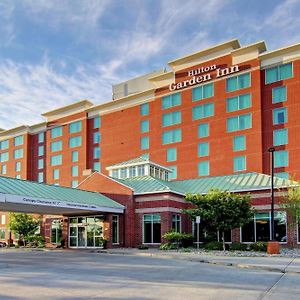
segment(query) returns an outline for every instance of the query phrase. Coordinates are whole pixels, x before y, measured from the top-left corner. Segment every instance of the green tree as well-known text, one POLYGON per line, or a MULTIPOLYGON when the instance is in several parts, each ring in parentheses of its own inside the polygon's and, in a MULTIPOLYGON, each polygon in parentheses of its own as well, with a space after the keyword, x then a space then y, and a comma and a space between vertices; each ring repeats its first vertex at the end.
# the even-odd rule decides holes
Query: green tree
POLYGON ((194 194, 186 194, 186 201, 193 203, 197 208, 184 210, 189 215, 194 219, 199 215, 201 218, 201 224, 205 230, 209 232, 218 230, 221 233, 223 245, 223 249, 225 250, 225 244, 224 231, 240 227, 249 222, 253 216, 253 211, 251 207, 250 199, 249 195, 234 194, 227 191, 211 190, 206 195, 194 194))
MULTIPOLYGON (((300 224, 300 184, 298 183, 294 185, 289 187, 287 191, 287 195, 283 197, 281 204, 280 202, 280 207, 284 209, 287 213, 287 215, 289 218, 289 223, 288 221, 289 226, 293 228, 299 224, 300 224)), ((293 242, 293 247, 294 245, 294 240, 293 242)))
POLYGON ((19 234, 21 239, 25 241, 27 236, 33 235, 38 229, 40 225, 40 219, 36 219, 31 215, 23 213, 10 213, 9 222, 8 226, 10 230, 14 232, 19 234))

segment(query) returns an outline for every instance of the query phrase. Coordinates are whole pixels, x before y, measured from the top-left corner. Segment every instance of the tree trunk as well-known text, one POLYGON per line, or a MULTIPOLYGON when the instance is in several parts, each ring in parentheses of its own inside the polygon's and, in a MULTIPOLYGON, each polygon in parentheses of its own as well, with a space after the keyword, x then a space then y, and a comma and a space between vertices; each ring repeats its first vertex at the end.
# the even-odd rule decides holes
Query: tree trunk
POLYGON ((222 237, 223 247, 223 251, 227 250, 225 248, 225 233, 223 229, 222 233, 222 237))

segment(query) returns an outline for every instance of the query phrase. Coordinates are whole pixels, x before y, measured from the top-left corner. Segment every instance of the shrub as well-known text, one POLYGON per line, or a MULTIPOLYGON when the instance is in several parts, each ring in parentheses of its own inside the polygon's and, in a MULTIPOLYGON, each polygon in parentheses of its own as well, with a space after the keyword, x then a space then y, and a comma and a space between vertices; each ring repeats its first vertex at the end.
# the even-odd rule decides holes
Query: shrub
POLYGON ((176 245, 173 243, 164 243, 160 245, 160 250, 172 250, 177 249, 177 245, 176 245))
POLYGON ((37 247, 42 248, 45 246, 45 241, 44 237, 43 237, 40 235, 29 235, 25 237, 25 242, 29 244, 29 246, 33 247, 37 247))
POLYGON ((139 245, 138 248, 140 250, 147 250, 150 248, 148 246, 144 245, 139 245))
POLYGON ((191 234, 184 233, 182 234, 183 236, 181 240, 181 244, 183 248, 187 248, 193 246, 194 238, 195 237, 191 234))
POLYGON ((248 249, 248 245, 246 244, 241 243, 237 242, 233 242, 233 243, 229 245, 229 250, 234 251, 246 251, 248 249))
POLYGON ((214 242, 210 242, 204 245, 204 249, 209 250, 221 250, 223 249, 223 245, 222 242, 212 241, 214 242))
POLYGON ((257 242, 250 245, 250 250, 255 251, 262 252, 266 252, 267 250, 267 242, 257 242))
POLYGON ((186 248, 190 246, 192 246, 194 239, 193 235, 191 234, 175 232, 176 231, 171 231, 164 234, 163 237, 165 239, 169 242, 167 243, 172 243, 176 245, 177 248, 179 248, 179 246, 186 248))

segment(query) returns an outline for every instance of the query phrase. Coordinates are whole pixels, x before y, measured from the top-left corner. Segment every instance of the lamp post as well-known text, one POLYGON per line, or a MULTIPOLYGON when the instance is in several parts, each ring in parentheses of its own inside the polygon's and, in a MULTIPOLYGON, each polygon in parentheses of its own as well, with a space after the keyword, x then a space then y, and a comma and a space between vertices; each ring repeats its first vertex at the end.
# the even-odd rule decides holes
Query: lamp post
POLYGON ((275 241, 275 237, 274 233, 275 229, 274 222, 274 155, 275 149, 274 147, 270 147, 268 150, 269 153, 270 151, 271 157, 271 241, 275 241))

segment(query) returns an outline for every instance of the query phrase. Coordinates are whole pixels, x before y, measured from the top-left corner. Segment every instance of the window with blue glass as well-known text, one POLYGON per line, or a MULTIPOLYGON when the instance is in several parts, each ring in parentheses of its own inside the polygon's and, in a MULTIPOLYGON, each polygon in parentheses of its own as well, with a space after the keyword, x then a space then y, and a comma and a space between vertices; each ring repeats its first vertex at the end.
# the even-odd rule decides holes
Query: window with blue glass
POLYGON ((234 172, 241 171, 247 170, 246 169, 246 156, 237 156, 239 157, 234 157, 234 172))
POLYGON ((53 178, 54 180, 58 180, 59 178, 59 169, 54 169, 53 172, 53 178))
POLYGON ((287 95, 286 86, 279 86, 281 87, 276 87, 272 89, 272 103, 278 103, 286 101, 287 97, 287 95))
POLYGON ((233 117, 227 119, 227 132, 231 132, 241 130, 247 129, 252 127, 252 115, 250 114, 244 114, 246 115, 241 115, 233 117))
POLYGON ((69 148, 72 148, 81 146, 82 142, 82 140, 81 136, 77 136, 69 138, 69 148))
POLYGON ((38 162, 38 169, 43 169, 44 167, 44 159, 39 159, 38 162))
POLYGON ((44 132, 40 132, 38 135, 38 143, 43 143, 44 141, 44 132))
POLYGON ((81 131, 82 129, 82 121, 75 121, 77 122, 73 122, 69 124, 69 133, 76 133, 81 131))
POLYGON ((288 119, 287 113, 287 109, 285 106, 284 108, 280 108, 276 109, 273 110, 273 124, 275 125, 279 124, 283 124, 287 122, 287 117, 288 119))
POLYGON ((38 149, 38 156, 43 156, 44 154, 44 146, 39 146, 38 149))
POLYGON ((287 167, 289 163, 288 151, 284 150, 280 150, 282 151, 275 151, 274 154, 274 167, 287 167))
POLYGON ((9 140, 3 140, 5 141, 1 141, 0 144, 0 150, 5 150, 9 148, 9 140))
POLYGON ((199 143, 198 146, 198 156, 201 157, 208 156, 209 154, 209 143, 207 142, 201 142, 203 143, 199 143))
POLYGON ((54 141, 56 142, 51 142, 50 147, 51 152, 61 151, 62 149, 62 141, 54 141))
POLYGON ((95 129, 100 128, 101 124, 101 120, 99 115, 97 118, 96 116, 93 120, 93 128, 95 129))
POLYGON ((198 163, 198 175, 201 176, 208 176, 210 172, 210 166, 209 161, 202 161, 198 163))
POLYGON ((242 94, 244 95, 234 96, 236 97, 227 98, 227 112, 231 112, 244 109, 251 107, 251 95, 249 94, 242 94))
POLYGON ((162 109, 172 108, 171 107, 182 105, 181 104, 181 93, 176 93, 174 94, 162 97, 162 109))
POLYGON ((214 104, 212 103, 206 103, 208 104, 204 104, 197 106, 193 107, 192 111, 193 115, 193 120, 201 119, 204 118, 209 117, 214 115, 214 104))
POLYGON ((239 135, 241 136, 235 136, 233 139, 233 151, 241 151, 246 150, 246 137, 243 135, 239 135))
POLYGON ((149 122, 148 120, 144 120, 140 122, 140 127, 141 133, 144 133, 149 132, 149 122))
POLYGON ((177 159, 177 149, 175 148, 168 148, 167 151, 167 160, 168 162, 172 161, 176 161, 177 159))
POLYGON ((168 177, 170 180, 175 179, 177 179, 177 166, 169 166, 167 167, 173 171, 170 173, 169 172, 169 177, 168 177))
POLYGON ((293 77, 293 67, 292 63, 287 63, 289 64, 285 64, 281 65, 266 69, 265 72, 265 83, 267 84, 282 80, 287 79, 293 77))
POLYGON ((146 159, 149 159, 150 156, 149 153, 145 153, 141 154, 141 158, 142 157, 146 159))
POLYGON ((245 73, 247 74, 243 74, 236 76, 231 77, 226 80, 226 91, 229 92, 235 91, 238 90, 245 88, 247 88, 251 86, 250 73, 245 73))
POLYGON ((274 130, 273 133, 273 145, 275 146, 284 145, 288 144, 288 129, 281 129, 277 130, 274 130))
POLYGON ((162 120, 162 126, 164 127, 179 124, 181 123, 181 112, 179 111, 175 111, 170 113, 164 114, 163 113, 162 120))
POLYGON ((101 170, 101 166, 100 162, 95 162, 93 165, 93 169, 96 171, 100 172, 101 170))
POLYGON ((141 116, 145 116, 149 115, 149 103, 145 103, 145 104, 140 105, 140 112, 141 116))
POLYGON ((279 173, 274 173, 274 176, 285 179, 289 179, 289 173, 287 172, 277 172, 279 173))
POLYGON ((44 173, 43 172, 39 172, 38 175, 38 182, 41 183, 44 181, 44 173))
POLYGON ((62 163, 62 156, 61 154, 59 155, 51 156, 50 161, 51 166, 55 166, 63 164, 62 163))
POLYGON ((21 162, 16 162, 15 166, 15 170, 16 172, 20 172, 21 170, 21 162))
POLYGON ((93 135, 93 143, 96 144, 100 142, 101 138, 100 132, 94 132, 93 135))
POLYGON ((7 171, 7 166, 6 165, 2 165, 1 168, 1 173, 2 175, 6 175, 7 171))
POLYGON ((9 153, 8 152, 4 152, 0 154, 0 162, 5 162, 9 160, 9 153))
POLYGON ((192 101, 194 101, 201 100, 206 98, 213 97, 214 95, 214 87, 213 83, 208 83, 210 84, 207 84, 193 88, 192 91, 192 101))
POLYGON ((24 139, 23 135, 19 136, 18 136, 14 138, 14 146, 18 146, 23 145, 24 141, 24 139))
POLYGON ((72 154, 72 162, 78 162, 79 160, 79 152, 77 151, 73 151, 72 154))
POLYGON ((51 131, 51 138, 54 138, 62 136, 62 126, 57 126, 59 127, 52 128, 51 131))
POLYGON ((72 177, 77 177, 79 173, 79 169, 78 166, 73 166, 72 165, 71 170, 72 177))
POLYGON ((164 144, 168 144, 177 142, 181 142, 182 138, 181 129, 176 129, 172 130, 163 132, 162 137, 162 143, 164 144))
POLYGON ((209 123, 201 123, 203 124, 199 124, 198 127, 198 137, 201 138, 208 137, 209 135, 209 123))
POLYGON ((143 137, 140 139, 140 146, 141 150, 144 150, 149 149, 149 137, 147 136, 143 137))
POLYGON ((95 147, 93 153, 94 151, 93 156, 93 158, 96 159, 100 158, 101 154, 101 152, 100 147, 95 147))
POLYGON ((23 158, 24 154, 24 150, 22 149, 18 149, 14 150, 14 159, 16 159, 23 158))
POLYGON ((71 185, 72 188, 76 188, 78 185, 78 180, 72 180, 71 185))

